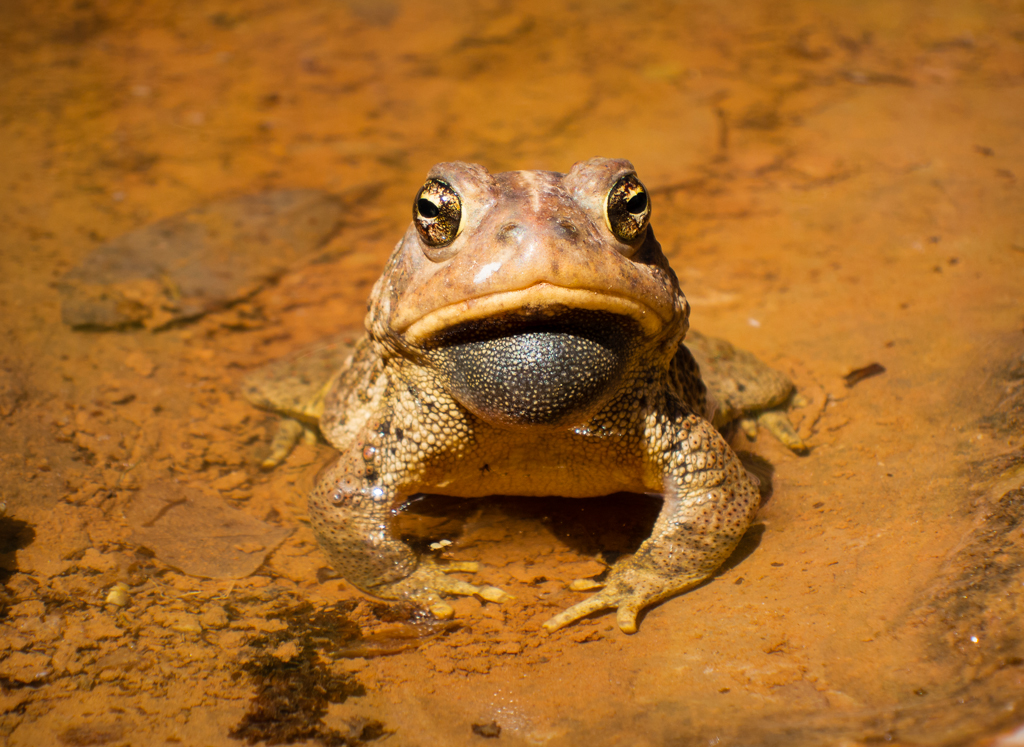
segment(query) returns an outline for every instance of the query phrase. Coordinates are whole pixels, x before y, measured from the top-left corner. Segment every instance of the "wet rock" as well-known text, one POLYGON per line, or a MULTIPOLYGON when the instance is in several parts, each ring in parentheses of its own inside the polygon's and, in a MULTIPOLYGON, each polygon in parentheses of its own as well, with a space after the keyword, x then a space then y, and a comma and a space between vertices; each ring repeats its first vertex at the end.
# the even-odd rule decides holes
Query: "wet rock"
POLYGON ((44 680, 51 672, 50 664, 52 658, 44 654, 14 652, 0 663, 0 677, 20 683, 30 683, 44 680))
POLYGON ((82 648, 94 645, 95 641, 120 638, 126 632, 117 625, 113 616, 102 612, 90 612, 89 617, 80 629, 71 632, 72 626, 68 625, 68 631, 64 637, 68 640, 77 641, 82 648))
POLYGON ((72 559, 85 551, 91 544, 83 511, 79 508, 66 503, 58 503, 34 527, 34 541, 16 551, 16 559, 18 570, 29 571, 45 577, 52 577, 63 573, 76 563, 72 559))
POLYGON ((156 367, 152 359, 140 352, 136 351, 127 355, 124 362, 126 367, 132 370, 139 375, 145 378, 151 377, 156 367))
POLYGON ((200 624, 205 628, 212 629, 220 629, 225 627, 229 624, 229 619, 226 610, 220 606, 213 606, 200 615, 199 620, 200 624))
POLYGON ((234 490, 249 482, 249 475, 243 470, 236 470, 212 481, 212 487, 221 491, 229 491, 234 490))
POLYGON ((233 508, 218 498, 208 498, 194 490, 172 483, 157 483, 140 490, 124 514, 132 529, 133 542, 150 549, 161 561, 191 576, 219 579, 239 579, 250 575, 260 567, 268 553, 272 551, 291 533, 291 529, 270 525, 233 508), (249 551, 258 546, 260 551, 249 551))
POLYGON ((158 620, 163 626, 177 632, 190 633, 198 633, 202 632, 203 628, 196 616, 185 612, 172 612, 158 620))
POLYGON ((120 608, 128 605, 131 599, 128 586, 121 582, 117 582, 108 593, 105 599, 105 603, 120 608))
POLYGON ((141 324, 155 329, 180 320, 194 318, 249 296, 284 273, 293 263, 321 247, 341 226, 342 204, 337 197, 314 190, 282 190, 215 201, 130 232, 99 247, 61 280, 62 319, 72 327, 117 328, 141 324))
POLYGON ((71 642, 63 642, 57 645, 54 655, 52 659, 52 665, 55 671, 62 673, 77 674, 84 670, 84 666, 78 655, 77 648, 75 644, 71 642))

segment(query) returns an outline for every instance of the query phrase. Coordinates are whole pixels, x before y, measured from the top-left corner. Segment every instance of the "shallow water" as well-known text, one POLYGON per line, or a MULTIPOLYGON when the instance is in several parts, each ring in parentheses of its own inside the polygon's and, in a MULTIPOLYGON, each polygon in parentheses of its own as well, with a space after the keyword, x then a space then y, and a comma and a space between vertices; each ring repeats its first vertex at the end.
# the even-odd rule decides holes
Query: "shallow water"
POLYGON ((1024 744, 1024 190, 1024 17, 1019 4, 964 2, 611 3, 215 2, 200 4, 75 1, 0 6, 0 142, 5 164, 0 216, 0 496, 6 505, 0 550, 6 587, 0 631, 0 732, 9 744, 237 744, 246 736, 409 745, 479 743, 500 726, 499 744, 1024 744), (773 492, 735 556, 711 582, 647 611, 636 636, 623 636, 606 614, 549 635, 539 624, 579 598, 565 583, 599 571, 598 552, 627 549, 653 510, 635 497, 586 502, 500 500, 418 506, 425 534, 452 536, 451 558, 481 560, 479 578, 516 596, 503 606, 458 599, 456 625, 430 625, 409 609, 385 609, 331 576, 304 520, 304 491, 330 448, 304 444, 276 471, 258 469, 274 422, 241 399, 238 385, 249 369, 361 322, 369 289, 409 218, 409 202, 435 161, 477 160, 494 172, 515 168, 565 169, 593 155, 631 158, 653 195, 654 226, 690 300, 694 327, 728 339, 790 374, 808 402, 793 415, 813 452, 800 458, 766 437, 733 442, 774 465, 773 492), (119 234, 216 199, 274 188, 318 188, 342 196, 344 220, 335 238, 246 300, 158 330, 75 331, 61 322, 59 281, 95 249, 119 234), (268 534, 210 544, 232 509, 262 522, 268 534), (184 517, 163 540, 139 539, 172 505, 217 507, 184 517), (148 545, 159 542, 207 569, 192 576, 148 545), (258 569, 241 580, 212 580, 228 559, 258 569), (848 387, 844 375, 875 362, 886 371, 848 387), (224 546, 222 556, 198 557, 197 546, 224 546))

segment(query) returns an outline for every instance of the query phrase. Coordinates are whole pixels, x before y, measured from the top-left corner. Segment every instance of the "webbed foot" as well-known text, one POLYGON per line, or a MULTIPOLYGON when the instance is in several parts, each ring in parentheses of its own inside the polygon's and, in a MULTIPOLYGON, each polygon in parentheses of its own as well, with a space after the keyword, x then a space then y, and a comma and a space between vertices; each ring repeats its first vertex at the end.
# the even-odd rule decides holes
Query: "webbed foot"
POLYGON ((699 374, 707 387, 709 398, 715 405, 713 422, 719 429, 736 419, 751 441, 756 438, 759 425, 797 454, 807 454, 809 449, 789 420, 787 411, 790 404, 796 405, 800 395, 794 393, 794 384, 785 374, 770 367, 749 352, 735 347, 727 341, 702 335, 691 329, 683 349, 688 350, 699 367, 699 374))
POLYGON ((477 585, 449 577, 446 573, 457 572, 476 572, 480 565, 474 562, 454 562, 442 565, 428 559, 421 559, 419 565, 412 574, 401 580, 374 588, 371 593, 386 599, 402 599, 412 601, 425 607, 437 619, 445 620, 453 617, 454 609, 441 598, 441 594, 468 596, 477 596, 487 601, 499 603, 512 599, 510 595, 497 587, 488 585, 477 585))
POLYGON ((646 607, 695 586, 702 581, 704 577, 682 578, 667 578, 662 571, 645 567, 632 557, 616 562, 604 583, 590 579, 578 579, 569 586, 575 591, 584 591, 599 589, 595 595, 570 607, 543 624, 547 632, 553 632, 595 612, 607 609, 616 609, 617 626, 625 633, 630 634, 637 631, 637 615, 646 607))
POLYGON ((795 453, 801 455, 809 453, 810 448, 797 432, 789 418, 788 414, 784 407, 760 411, 751 416, 741 418, 740 423, 741 427, 750 440, 755 440, 758 428, 764 428, 785 446, 795 453))

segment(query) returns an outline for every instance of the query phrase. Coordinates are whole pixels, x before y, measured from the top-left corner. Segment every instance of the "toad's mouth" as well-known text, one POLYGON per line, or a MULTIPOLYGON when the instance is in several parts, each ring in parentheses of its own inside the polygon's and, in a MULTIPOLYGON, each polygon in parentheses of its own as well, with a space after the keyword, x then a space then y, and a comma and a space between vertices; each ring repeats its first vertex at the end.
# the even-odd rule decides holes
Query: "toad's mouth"
POLYGON ((434 310, 408 325, 405 329, 395 327, 411 345, 420 345, 447 330, 469 322, 531 310, 537 314, 543 314, 545 309, 559 311, 569 309, 605 312, 633 319, 645 335, 654 336, 671 321, 671 316, 667 317, 650 306, 637 300, 603 291, 580 288, 569 288, 543 282, 525 288, 490 294, 453 303, 434 310))
POLYGON ((422 350, 437 369, 447 389, 457 402, 485 421, 495 425, 515 428, 535 426, 565 427, 585 424, 619 390, 644 337, 641 324, 631 316, 608 311, 556 305, 520 308, 512 312, 464 321, 439 331, 423 342, 422 350))

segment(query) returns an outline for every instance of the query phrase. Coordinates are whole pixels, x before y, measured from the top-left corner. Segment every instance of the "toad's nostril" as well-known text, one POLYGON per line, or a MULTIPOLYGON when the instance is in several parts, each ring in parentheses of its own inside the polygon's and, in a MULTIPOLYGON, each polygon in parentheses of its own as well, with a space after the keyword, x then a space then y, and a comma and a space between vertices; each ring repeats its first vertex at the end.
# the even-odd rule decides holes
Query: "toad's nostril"
POLYGON ((575 223, 567 219, 562 218, 556 220, 559 232, 562 236, 564 238, 571 241, 575 241, 579 235, 579 230, 575 223))
POLYGON ((508 241, 513 240, 522 233, 522 224, 515 222, 509 222, 500 227, 497 232, 497 239, 500 241, 508 241))

